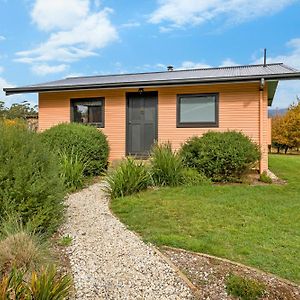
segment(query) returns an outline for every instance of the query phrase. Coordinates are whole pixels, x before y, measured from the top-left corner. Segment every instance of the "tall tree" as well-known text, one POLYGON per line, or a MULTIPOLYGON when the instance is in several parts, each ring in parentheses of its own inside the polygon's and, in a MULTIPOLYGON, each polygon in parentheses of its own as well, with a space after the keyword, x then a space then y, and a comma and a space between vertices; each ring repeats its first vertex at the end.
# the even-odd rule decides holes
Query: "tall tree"
POLYGON ((276 146, 278 153, 283 148, 287 154, 288 149, 296 147, 299 148, 300 144, 300 102, 298 97, 297 102, 292 104, 289 108, 285 115, 275 115, 272 119, 272 143, 275 148, 276 146))
POLYGON ((31 106, 30 102, 24 101, 21 103, 16 103, 12 104, 10 108, 6 108, 3 101, 0 101, 0 117, 8 119, 25 119, 29 116, 37 116, 37 107, 35 106, 31 106))

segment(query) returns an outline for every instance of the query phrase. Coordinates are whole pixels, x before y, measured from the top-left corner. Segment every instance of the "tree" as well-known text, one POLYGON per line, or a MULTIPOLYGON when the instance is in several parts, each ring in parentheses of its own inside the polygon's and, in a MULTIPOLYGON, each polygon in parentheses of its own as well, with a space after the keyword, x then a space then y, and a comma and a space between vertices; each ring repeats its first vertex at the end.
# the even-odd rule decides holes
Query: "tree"
POLYGON ((0 101, 0 119, 4 117, 5 112, 5 108, 4 103, 3 101, 0 101))
POLYGON ((275 148, 276 146, 278 153, 282 148, 287 154, 288 149, 296 147, 299 148, 300 144, 300 102, 298 97, 297 102, 292 104, 289 108, 285 115, 275 115, 272 119, 272 143, 275 148))
POLYGON ((287 128, 287 134, 290 146, 291 147, 297 147, 297 149, 300 145, 300 102, 298 98, 298 103, 295 103, 291 105, 285 117, 286 120, 285 120, 287 128))
POLYGON ((3 101, 0 101, 0 118, 13 119, 25 119, 30 116, 37 116, 37 106, 31 106, 30 102, 24 101, 21 103, 16 103, 12 104, 10 108, 6 108, 3 101))

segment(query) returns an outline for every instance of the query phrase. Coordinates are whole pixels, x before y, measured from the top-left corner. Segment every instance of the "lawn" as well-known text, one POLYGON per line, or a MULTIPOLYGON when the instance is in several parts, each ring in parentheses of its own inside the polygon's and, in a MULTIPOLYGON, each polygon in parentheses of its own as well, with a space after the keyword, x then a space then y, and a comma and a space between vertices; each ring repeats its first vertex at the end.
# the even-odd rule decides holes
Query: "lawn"
POLYGON ((271 155, 269 161, 271 170, 280 177, 288 181, 287 185, 275 185, 255 186, 243 185, 207 186, 164 188, 144 192, 137 195, 115 200, 111 203, 111 207, 115 214, 131 229, 139 233, 146 242, 151 242, 159 246, 166 245, 214 255, 226 258, 276 274, 284 278, 300 283, 300 156, 271 155))

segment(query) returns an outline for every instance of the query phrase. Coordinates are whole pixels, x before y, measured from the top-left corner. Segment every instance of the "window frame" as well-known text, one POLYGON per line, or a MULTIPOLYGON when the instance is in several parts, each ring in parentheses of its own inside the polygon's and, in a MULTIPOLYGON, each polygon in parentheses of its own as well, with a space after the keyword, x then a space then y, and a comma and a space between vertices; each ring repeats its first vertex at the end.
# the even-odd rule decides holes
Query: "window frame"
POLYGON ((72 98, 70 99, 71 117, 71 121, 72 123, 76 123, 93 126, 97 128, 105 128, 105 97, 94 97, 88 98, 84 97, 86 98, 72 98), (102 103, 102 114, 101 112, 102 118, 102 123, 83 123, 74 121, 74 104, 77 102, 91 102, 93 101, 101 101, 102 103))
POLYGON ((195 94, 177 94, 176 109, 176 124, 177 128, 214 128, 219 127, 219 93, 199 93, 195 94), (181 122, 180 119, 180 110, 181 100, 182 98, 195 97, 204 97, 206 96, 214 96, 215 98, 215 121, 213 122, 181 122))

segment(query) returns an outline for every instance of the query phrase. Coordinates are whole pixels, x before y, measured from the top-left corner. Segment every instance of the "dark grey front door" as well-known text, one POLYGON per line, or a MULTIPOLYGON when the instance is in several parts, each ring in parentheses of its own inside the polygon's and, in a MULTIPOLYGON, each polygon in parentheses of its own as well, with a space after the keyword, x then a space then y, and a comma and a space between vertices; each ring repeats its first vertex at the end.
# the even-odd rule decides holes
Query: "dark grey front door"
POLYGON ((141 93, 128 93, 127 96, 127 155, 143 156, 147 156, 153 144, 157 138, 157 92, 145 92, 141 93))

